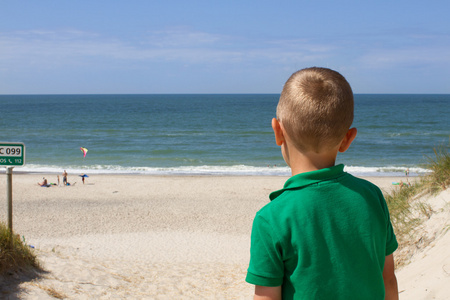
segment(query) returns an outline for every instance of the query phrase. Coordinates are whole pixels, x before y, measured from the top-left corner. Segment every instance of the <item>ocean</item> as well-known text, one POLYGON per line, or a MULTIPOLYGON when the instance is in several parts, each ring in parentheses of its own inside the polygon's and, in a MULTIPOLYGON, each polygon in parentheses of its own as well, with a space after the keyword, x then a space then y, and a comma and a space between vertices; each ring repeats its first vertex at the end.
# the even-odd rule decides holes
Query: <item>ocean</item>
MULTIPOLYGON (((0 95, 1 114, 0 123, 1 135, 0 142, 23 142, 26 148, 25 165, 13 168, 15 172, 60 173, 65 169, 70 174, 84 173, 93 174, 212 175, 290 175, 289 169, 282 158, 279 147, 275 144, 270 122, 275 115, 279 94, 195 94, 156 95, 0 95), (79 147, 86 147, 88 151, 85 157, 79 147)), ((427 171, 424 165, 429 157, 434 157, 433 147, 449 147, 450 127, 450 95, 409 95, 355 94, 355 126, 358 130, 357 137, 348 151, 338 155, 337 163, 345 163, 347 172, 360 176, 402 176, 407 168, 413 176, 427 171)))

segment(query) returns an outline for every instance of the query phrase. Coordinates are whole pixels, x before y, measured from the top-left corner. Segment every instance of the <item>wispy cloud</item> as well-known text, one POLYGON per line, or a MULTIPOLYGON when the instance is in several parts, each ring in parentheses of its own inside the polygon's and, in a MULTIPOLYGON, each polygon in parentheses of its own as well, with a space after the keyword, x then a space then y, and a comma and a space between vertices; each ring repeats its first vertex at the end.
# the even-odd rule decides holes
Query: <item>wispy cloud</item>
POLYGON ((23 32, 23 31, 0 35, 0 45, 2 49, 2 53, 0 59, 1 64, 18 66, 23 65, 38 65, 44 68, 81 63, 86 59, 94 57, 112 55, 115 53, 122 53, 128 50, 122 43, 112 40, 101 40, 97 35, 78 31, 34 31, 23 32))
POLYGON ((450 65, 450 55, 449 48, 440 46, 434 47, 424 47, 421 46, 417 47, 413 47, 401 49, 378 49, 372 50, 360 57, 359 61, 363 66, 378 69, 391 69, 401 67, 431 66, 441 66, 450 65))
POLYGON ((295 38, 252 39, 245 36, 234 36, 189 30, 184 28, 176 28, 163 31, 151 31, 141 37, 132 36, 125 39, 103 36, 94 32, 74 30, 47 31, 41 30, 6 32, 0 33, 0 72, 33 69, 45 70, 50 69, 63 69, 67 67, 109 69, 140 68, 144 69, 153 64, 173 63, 185 66, 212 66, 226 68, 232 66, 246 68, 251 67, 259 69, 263 64, 268 69, 291 69, 295 66, 322 65, 329 63, 348 68, 356 67, 376 70, 399 68, 411 68, 425 66, 450 67, 450 46, 445 38, 434 35, 419 34, 402 37, 405 45, 398 43, 391 37, 379 37, 373 41, 369 38, 359 39, 355 37, 344 39, 337 38, 324 40, 319 39, 295 38), (383 41, 392 41, 384 44, 383 41))
POLYGON ((0 44, 2 51, 0 58, 0 63, 4 65, 39 65, 45 68, 88 63, 96 59, 112 59, 147 62, 158 61, 176 61, 182 63, 214 63, 252 61, 258 61, 263 60, 269 63, 289 61, 302 61, 313 60, 320 56, 327 56, 332 48, 328 45, 314 45, 307 42, 298 40, 286 41, 279 40, 259 41, 249 40, 242 37, 236 37, 183 30, 172 30, 151 32, 141 40, 133 42, 103 37, 94 33, 73 30, 65 31, 42 31, 34 30, 0 34, 0 44))
POLYGON ((217 43, 223 43, 223 41, 227 40, 227 37, 223 35, 212 34, 204 32, 200 32, 190 31, 183 29, 169 29, 171 30, 161 31, 162 30, 149 32, 147 37, 145 41, 150 45, 162 48, 193 48, 208 47, 217 45, 217 43))

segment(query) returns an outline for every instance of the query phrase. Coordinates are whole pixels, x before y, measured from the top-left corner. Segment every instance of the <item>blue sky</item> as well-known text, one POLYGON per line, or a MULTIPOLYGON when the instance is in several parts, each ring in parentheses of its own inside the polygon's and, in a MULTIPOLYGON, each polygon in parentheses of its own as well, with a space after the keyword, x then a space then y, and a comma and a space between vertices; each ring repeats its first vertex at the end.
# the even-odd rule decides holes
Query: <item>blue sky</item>
POLYGON ((283 1, 231 1, 150 1, 137 0, 123 1, 6 1, 0 0, 0 94, 191 93, 279 93, 288 77, 296 70, 311 66, 330 67, 342 73, 349 81, 355 93, 450 93, 450 0, 432 1, 345 1, 283 1))

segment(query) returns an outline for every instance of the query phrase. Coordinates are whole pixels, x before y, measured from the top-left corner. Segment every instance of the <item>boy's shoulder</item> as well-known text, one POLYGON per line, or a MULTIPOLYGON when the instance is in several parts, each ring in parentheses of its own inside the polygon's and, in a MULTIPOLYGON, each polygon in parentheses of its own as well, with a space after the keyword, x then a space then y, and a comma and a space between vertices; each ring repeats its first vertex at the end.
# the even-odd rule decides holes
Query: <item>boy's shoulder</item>
POLYGON ((338 165, 330 168, 299 174, 289 178, 282 189, 272 192, 269 197, 271 201, 262 208, 258 213, 261 214, 283 214, 283 212, 289 213, 295 207, 304 207, 315 206, 335 198, 346 197, 354 197, 356 195, 369 198, 383 199, 381 190, 374 184, 364 179, 356 177, 344 171, 344 165, 338 165))
POLYGON ((308 192, 311 190, 319 190, 326 187, 328 189, 334 185, 345 184, 344 181, 351 181, 359 179, 344 171, 344 165, 341 164, 331 167, 298 174, 291 177, 286 181, 282 189, 272 192, 269 197, 272 202, 282 196, 282 198, 291 195, 291 192, 308 192))

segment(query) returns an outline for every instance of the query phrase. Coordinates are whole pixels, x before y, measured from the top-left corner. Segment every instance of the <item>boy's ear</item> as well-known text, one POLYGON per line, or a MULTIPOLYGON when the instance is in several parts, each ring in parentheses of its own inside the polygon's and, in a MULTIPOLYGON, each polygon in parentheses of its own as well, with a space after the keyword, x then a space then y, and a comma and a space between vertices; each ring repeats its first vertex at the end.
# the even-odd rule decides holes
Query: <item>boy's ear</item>
POLYGON ((339 148, 339 152, 344 152, 348 149, 355 138, 357 134, 357 129, 355 128, 350 128, 343 139, 339 148))
POLYGON ((285 140, 282 128, 280 122, 275 118, 273 118, 272 121, 272 126, 275 136, 276 144, 279 146, 281 146, 285 140))

